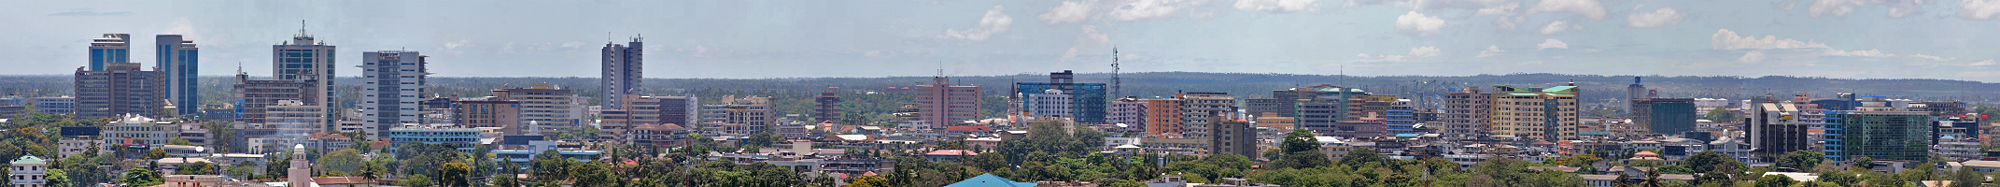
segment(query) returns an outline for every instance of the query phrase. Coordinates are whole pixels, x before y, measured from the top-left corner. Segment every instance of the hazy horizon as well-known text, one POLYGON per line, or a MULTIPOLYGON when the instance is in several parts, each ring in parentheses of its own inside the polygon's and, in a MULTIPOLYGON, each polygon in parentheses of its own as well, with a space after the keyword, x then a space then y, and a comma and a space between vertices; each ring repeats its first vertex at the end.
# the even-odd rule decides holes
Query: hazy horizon
POLYGON ((507 1, 478 2, 322 1, 205 1, 201 2, 31 1, 0 8, 0 24, 32 26, 0 30, 2 55, 0 75, 62 75, 86 64, 88 40, 104 33, 133 33, 133 60, 151 67, 153 34, 182 33, 202 48, 201 76, 230 76, 239 65, 251 75, 270 75, 270 45, 286 41, 301 30, 339 48, 340 77, 356 77, 362 51, 408 49, 432 56, 431 70, 439 77, 596 77, 599 47, 608 42, 622 43, 637 35, 646 36, 646 78, 826 78, 931 76, 941 69, 951 76, 999 76, 1042 73, 1071 69, 1081 73, 1109 73, 1113 47, 1117 48, 1125 72, 1183 72, 1379 76, 1459 76, 1540 73, 1595 75, 1723 76, 1749 77, 1776 76, 1870 79, 1932 79, 1998 82, 2000 38, 1982 31, 2000 30, 2000 2, 1978 0, 1906 2, 1819 0, 1724 1, 1472 0, 1412 1, 1384 0, 1097 0, 993 2, 902 1, 724 2, 603 1, 573 2, 507 1))

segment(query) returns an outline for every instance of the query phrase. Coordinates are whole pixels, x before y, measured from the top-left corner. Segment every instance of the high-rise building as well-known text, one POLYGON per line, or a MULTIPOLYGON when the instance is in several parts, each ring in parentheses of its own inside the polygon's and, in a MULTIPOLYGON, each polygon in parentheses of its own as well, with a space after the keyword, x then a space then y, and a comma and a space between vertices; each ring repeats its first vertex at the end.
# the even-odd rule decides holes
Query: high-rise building
POLYGON ((130 35, 121 33, 108 33, 94 39, 89 48, 90 52, 90 61, 87 70, 92 71, 101 71, 111 64, 120 63, 129 63, 130 40, 130 35))
POLYGON ((934 77, 932 83, 928 85, 916 85, 918 114, 920 119, 923 123, 930 124, 930 128, 944 128, 960 122, 977 119, 981 109, 981 87, 969 85, 950 85, 947 77, 940 76, 934 77))
POLYGON ((333 127, 324 125, 318 122, 324 121, 324 112, 320 111, 321 107, 314 105, 310 105, 298 100, 279 100, 276 104, 264 107, 265 119, 263 123, 252 125, 260 128, 275 129, 279 131, 277 133, 289 136, 303 136, 323 132, 333 127))
POLYGON ((700 108, 703 112, 700 116, 707 125, 700 128, 706 133, 720 133, 738 135, 751 135, 760 132, 767 132, 776 122, 778 116, 776 111, 772 108, 770 97, 748 96, 739 98, 734 96, 724 96, 717 105, 705 105, 700 108))
POLYGON ((1255 116, 1258 117, 1288 117, 1295 116, 1295 105, 1296 101, 1286 102, 1276 98, 1247 98, 1245 101, 1245 109, 1248 114, 1253 115, 1262 115, 1269 114, 1275 116, 1255 116))
POLYGON ((1135 97, 1124 97, 1116 100, 1110 103, 1107 113, 1107 123, 1114 124, 1124 124, 1131 128, 1143 128, 1146 124, 1145 115, 1146 111, 1145 102, 1135 97))
POLYGON ((1496 84, 1490 111, 1492 111, 1490 132, 1500 139, 1543 140, 1552 141, 1577 138, 1579 115, 1577 98, 1580 92, 1574 84, 1566 86, 1558 86, 1547 88, 1522 88, 1496 84))
MULTIPOLYGON (((316 92, 314 82, 286 80, 251 80, 247 74, 239 72, 233 85, 231 102, 236 108, 238 115, 235 121, 248 124, 260 124, 265 123, 268 109, 266 107, 276 105, 282 100, 289 100, 298 101, 305 105, 319 106, 324 105, 318 98, 320 93, 316 92)), ((318 125, 320 122, 311 122, 318 125)))
POLYGON ((1073 118, 1074 105, 1070 104, 1074 101, 1072 95, 1066 94, 1063 91, 1055 89, 1047 89, 1040 93, 1025 95, 1027 105, 1028 115, 1037 118, 1046 118, 1053 119, 1066 117, 1073 118))
MULTIPOLYGON (((362 110, 363 124, 375 127, 378 131, 406 124, 422 124, 419 103, 425 80, 428 75, 426 57, 415 51, 373 51, 364 53, 362 66, 363 72, 362 101, 359 105, 362 110)), ((380 132, 368 133, 371 137, 381 137, 380 132)))
POLYGON ((1458 93, 1447 93, 1444 98, 1445 104, 1443 108, 1444 112, 1440 114, 1441 134, 1445 139, 1460 140, 1469 140, 1482 138, 1487 136, 1491 117, 1491 101, 1492 97, 1490 93, 1481 93, 1479 87, 1468 87, 1458 93))
POLYGON ((1175 95, 1182 102, 1183 122, 1182 130, 1187 138, 1202 139, 1208 139, 1216 133, 1209 125, 1217 123, 1216 119, 1229 120, 1235 119, 1237 109, 1234 97, 1226 93, 1214 92, 1189 92, 1175 95), (1224 116, 1221 118, 1212 118, 1215 116, 1224 116))
POLYGON ((308 90, 315 93, 313 98, 301 98, 314 100, 307 103, 320 106, 329 118, 321 124, 334 124, 335 112, 339 111, 335 93, 336 61, 336 46, 328 45, 321 41, 315 41, 314 37, 305 33, 302 29, 292 40, 273 46, 272 58, 274 79, 279 80, 307 82, 311 86, 308 90))
POLYGON ((1258 148, 1256 128, 1250 123, 1246 121, 1231 119, 1229 117, 1221 115, 1210 115, 1204 121, 1212 123, 1204 126, 1209 127, 1210 133, 1208 137, 1210 154, 1235 154, 1245 156, 1252 156, 1259 155, 1260 151, 1258 148))
POLYGON ((1416 111, 1415 107, 1410 99, 1396 99, 1382 116, 1387 126, 1387 135, 1391 136, 1408 135, 1415 135, 1420 133, 1418 123, 1416 117, 1416 111))
POLYGON ((186 40, 180 35, 169 34, 156 36, 156 67, 164 71, 167 93, 170 103, 177 106, 176 115, 189 115, 199 113, 200 102, 198 89, 199 49, 193 41, 186 40))
POLYGON ((1647 89, 1642 83, 1642 77, 1634 77, 1634 82, 1626 87, 1627 97, 1623 100, 1629 102, 1635 102, 1628 108, 1628 116, 1635 115, 1639 115, 1638 112, 1634 111, 1632 107, 1638 107, 1636 102, 1633 101, 1639 99, 1648 98, 1649 91, 1647 89))
MULTIPOLYGON (((1015 83, 1015 95, 1024 97, 1029 95, 1040 94, 1048 90, 1057 90, 1070 96, 1072 101, 1069 103, 1072 114, 1062 116, 1070 117, 1075 121, 1081 123, 1105 123, 1105 103, 1109 100, 1106 96, 1106 86, 1102 83, 1078 83, 1074 81, 1075 74, 1068 70, 1050 73, 1050 81, 1045 83, 1015 83)), ((1035 108, 1034 103, 1023 102, 1022 109, 1035 108)))
POLYGON ((838 121, 842 117, 841 102, 842 100, 838 94, 839 87, 829 87, 828 90, 822 92, 815 98, 816 106, 814 112, 814 122, 838 121))
POLYGON ((76 112, 80 118, 112 118, 127 114, 134 114, 148 116, 160 116, 167 105, 164 75, 157 67, 151 71, 141 71, 139 63, 109 63, 100 71, 92 71, 79 67, 75 74, 75 90, 77 94, 76 112))
POLYGON ((1183 117, 1184 113, 1183 108, 1183 100, 1177 99, 1143 99, 1145 112, 1144 116, 1146 125, 1144 128, 1147 136, 1163 138, 1176 138, 1183 137, 1185 133, 1183 126, 1183 117))
POLYGON ((1808 132, 1811 126, 1808 122, 1800 120, 1805 113, 1796 105, 1789 103, 1762 103, 1754 107, 1747 119, 1747 136, 1755 157, 1767 159, 1776 157, 1793 151, 1809 149, 1815 142, 1809 141, 1808 132))
POLYGON ((1299 128, 1312 131, 1316 134, 1325 135, 1341 134, 1356 130, 1351 128, 1343 128, 1338 124, 1342 121, 1357 120, 1362 114, 1354 114, 1362 110, 1367 98, 1373 98, 1363 90, 1326 85, 1301 88, 1295 90, 1307 90, 1301 94, 1297 91, 1274 91, 1274 94, 1290 94, 1290 96, 1279 96, 1281 100, 1285 98, 1300 98, 1295 103, 1297 112, 1295 119, 1299 128))
MULTIPOLYGON (((515 101, 520 104, 519 111, 520 125, 526 125, 532 123, 540 129, 534 129, 541 132, 559 132, 577 129, 581 127, 581 116, 574 112, 583 107, 583 103, 576 103, 577 97, 570 90, 544 83, 536 83, 527 88, 508 88, 492 90, 492 95, 499 100, 515 101)), ((515 133, 529 131, 522 130, 515 133)))
POLYGON ((1694 130, 1697 116, 1692 98, 1640 98, 1631 100, 1631 118, 1634 125, 1647 128, 1654 134, 1679 134, 1694 130))
POLYGON ((453 124, 461 127, 480 128, 500 128, 502 133, 508 135, 521 135, 527 125, 523 118, 524 104, 520 101, 502 99, 497 97, 479 97, 454 100, 451 109, 453 124))
POLYGON ((47 96, 43 97, 36 97, 32 98, 36 113, 63 114, 72 114, 76 113, 77 102, 76 98, 68 96, 47 96))
POLYGON ((602 109, 599 114, 601 118, 599 125, 606 137, 629 137, 628 132, 635 127, 650 125, 670 124, 661 119, 662 109, 669 108, 661 106, 663 99, 651 96, 629 95, 623 95, 620 104, 627 107, 612 109, 602 109))
POLYGON ((699 98, 691 95, 689 96, 649 96, 659 100, 660 108, 659 124, 674 124, 686 127, 699 123, 700 119, 699 98))
POLYGON ((1927 112, 1909 111, 1828 111, 1826 115, 1824 152, 1829 159, 1842 162, 1858 157, 1868 157, 1874 160, 1925 161, 1930 159, 1930 129, 1925 127, 1931 124, 1931 119, 1927 112))
POLYGON ((633 37, 627 45, 622 45, 608 42, 601 50, 601 95, 605 108, 614 109, 622 107, 617 99, 622 99, 621 95, 636 94, 632 92, 641 86, 643 79, 643 43, 639 37, 633 37))

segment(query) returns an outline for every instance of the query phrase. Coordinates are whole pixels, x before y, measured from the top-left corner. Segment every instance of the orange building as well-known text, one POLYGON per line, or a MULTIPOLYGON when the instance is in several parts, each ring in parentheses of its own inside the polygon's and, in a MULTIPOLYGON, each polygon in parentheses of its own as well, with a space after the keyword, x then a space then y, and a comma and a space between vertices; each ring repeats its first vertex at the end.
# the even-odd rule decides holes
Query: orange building
POLYGON ((1183 101, 1178 99, 1145 99, 1145 126, 1146 135, 1154 137, 1179 137, 1184 133, 1182 126, 1183 101))

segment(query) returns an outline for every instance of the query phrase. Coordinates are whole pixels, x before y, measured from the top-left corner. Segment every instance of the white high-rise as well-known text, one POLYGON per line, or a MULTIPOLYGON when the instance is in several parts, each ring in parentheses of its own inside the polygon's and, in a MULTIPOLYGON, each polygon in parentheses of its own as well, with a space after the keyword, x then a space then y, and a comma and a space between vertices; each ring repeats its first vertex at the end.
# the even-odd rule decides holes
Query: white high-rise
POLYGON ((302 31, 289 42, 273 45, 273 75, 277 80, 300 81, 308 82, 313 85, 311 89, 317 93, 315 98, 299 98, 307 105, 321 106, 325 119, 315 125, 322 126, 333 123, 332 119, 340 119, 334 114, 338 111, 334 105, 335 71, 336 67, 335 46, 326 44, 321 41, 315 41, 314 37, 306 34, 302 31))
POLYGON ((358 105, 362 110, 362 118, 364 126, 373 128, 364 130, 370 137, 382 137, 380 133, 391 127, 406 124, 421 124, 420 98, 427 75, 425 57, 414 51, 375 51, 364 53, 363 76, 364 84, 360 93, 363 99, 358 105))

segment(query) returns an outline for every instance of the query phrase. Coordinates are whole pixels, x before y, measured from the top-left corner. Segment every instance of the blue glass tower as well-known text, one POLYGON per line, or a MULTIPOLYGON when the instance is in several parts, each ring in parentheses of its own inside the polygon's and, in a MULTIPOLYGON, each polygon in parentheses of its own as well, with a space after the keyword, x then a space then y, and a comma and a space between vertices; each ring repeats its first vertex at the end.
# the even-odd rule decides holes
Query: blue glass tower
MULTIPOLYGON (((1073 83, 1074 75, 1070 70, 1065 71, 1051 73, 1051 81, 1046 83, 1016 83, 1015 95, 1022 95, 1037 94, 1046 90, 1055 89, 1071 95, 1071 111, 1074 121, 1085 123, 1105 123, 1107 92, 1107 85, 1103 83, 1073 83)), ((1032 108, 1031 103, 1023 103, 1022 108, 1032 108)))
POLYGON ((100 37, 94 39, 89 48, 90 52, 90 59, 88 71, 103 71, 108 64, 129 62, 129 47, 130 45, 129 34, 115 33, 104 34, 100 37))
POLYGON ((156 36, 156 67, 165 71, 168 100, 177 107, 175 115, 189 115, 198 113, 200 101, 198 91, 199 48, 191 41, 185 40, 182 35, 167 34, 156 36))

